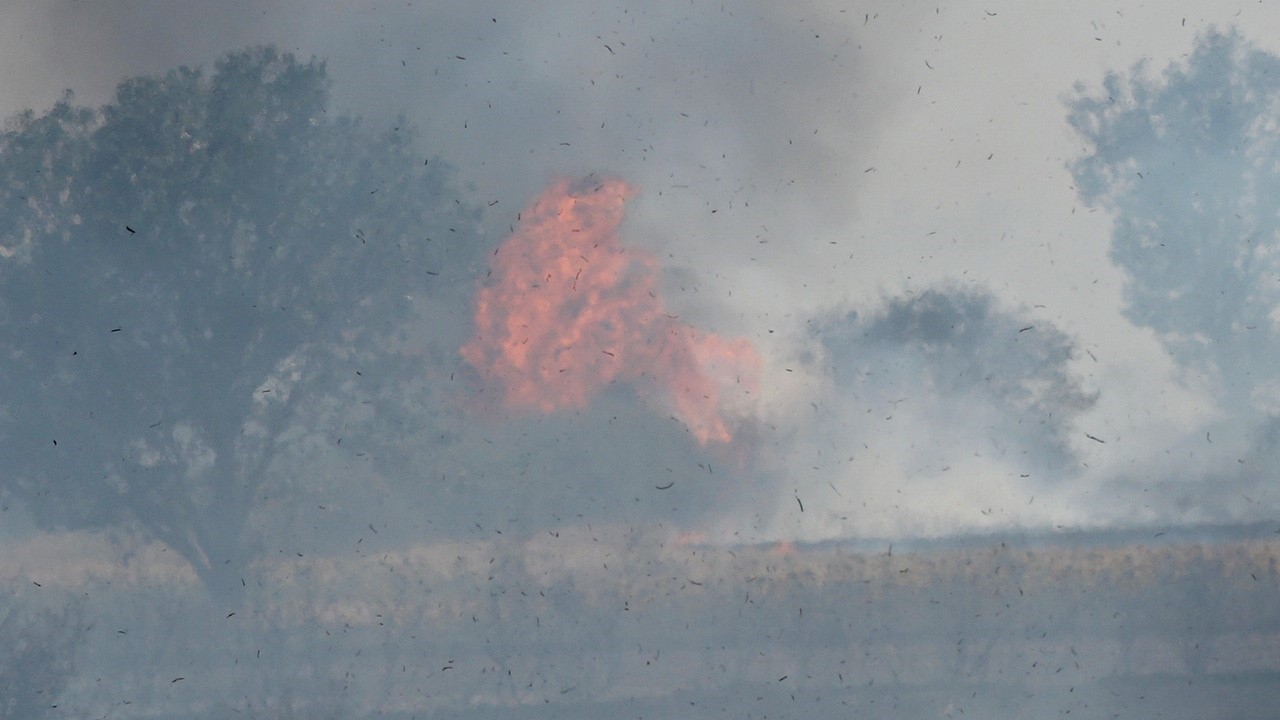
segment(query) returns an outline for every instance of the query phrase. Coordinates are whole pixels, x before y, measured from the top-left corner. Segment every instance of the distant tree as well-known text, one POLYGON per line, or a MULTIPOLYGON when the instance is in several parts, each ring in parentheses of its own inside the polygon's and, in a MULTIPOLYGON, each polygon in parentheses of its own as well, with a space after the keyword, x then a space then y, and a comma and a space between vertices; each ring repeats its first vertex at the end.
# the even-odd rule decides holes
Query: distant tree
MULTIPOLYGON (((245 523, 260 495, 269 465, 282 453, 281 434, 322 396, 397 408, 409 402, 387 378, 410 369, 413 358, 396 336, 418 307, 458 301, 447 294, 471 290, 468 275, 482 252, 474 242, 477 213, 460 202, 439 162, 426 163, 405 127, 370 134, 356 120, 328 116, 325 66, 259 47, 226 55, 209 74, 189 67, 121 83, 113 102, 96 111, 74 106, 70 94, 41 116, 28 111, 12 120, 0 139, 0 371, 5 390, 0 408, 0 442, 6 462, 0 493, 23 499, 46 528, 126 525, 164 542, 189 559, 210 591, 235 597, 254 548, 245 523)), ((376 444, 378 414, 367 412, 346 433, 376 444)), ((328 414, 349 421, 356 415, 329 409, 328 414)))
POLYGON ((1001 446, 1025 455, 1034 464, 1057 468, 1065 466, 1073 455, 1069 433, 1075 416, 1095 403, 1096 395, 1085 392, 1067 366, 1074 353, 1074 341, 1050 323, 1030 320, 1014 311, 1002 309, 988 292, 941 286, 888 300, 884 306, 863 316, 853 313, 819 328, 836 381, 858 392, 868 387, 915 403, 922 394, 943 405, 954 404, 972 421, 990 424, 980 431, 1001 446))
POLYGON ((1214 31, 1202 36, 1187 61, 1171 65, 1156 78, 1140 63, 1129 74, 1108 74, 1100 93, 1080 87, 1070 105, 1070 123, 1090 147, 1071 167, 1083 201, 1111 210, 1115 218, 1110 256, 1128 273, 1125 314, 1136 324, 1155 330, 1178 363, 1212 383, 1227 411, 1235 416, 1280 416, 1280 372, 1273 360, 1280 348, 1280 219, 1274 200, 1280 196, 1280 58, 1253 48, 1237 34, 1214 31))

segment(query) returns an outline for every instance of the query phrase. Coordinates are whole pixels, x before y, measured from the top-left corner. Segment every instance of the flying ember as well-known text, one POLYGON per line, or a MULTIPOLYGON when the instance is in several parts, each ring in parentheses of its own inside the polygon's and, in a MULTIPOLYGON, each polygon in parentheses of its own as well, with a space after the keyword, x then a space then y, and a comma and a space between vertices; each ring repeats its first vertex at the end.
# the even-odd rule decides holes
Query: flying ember
POLYGON ((623 245, 617 233, 633 189, 620 179, 588 179, 579 182, 557 181, 521 215, 521 224, 496 252, 489 280, 478 289, 475 314, 476 334, 460 351, 488 383, 499 388, 507 408, 546 411, 584 407, 611 383, 626 382, 647 398, 656 398, 682 421, 702 444, 732 441, 725 405, 757 391, 761 359, 747 339, 729 339, 689 326, 668 313, 658 288, 659 266, 654 255, 623 245))

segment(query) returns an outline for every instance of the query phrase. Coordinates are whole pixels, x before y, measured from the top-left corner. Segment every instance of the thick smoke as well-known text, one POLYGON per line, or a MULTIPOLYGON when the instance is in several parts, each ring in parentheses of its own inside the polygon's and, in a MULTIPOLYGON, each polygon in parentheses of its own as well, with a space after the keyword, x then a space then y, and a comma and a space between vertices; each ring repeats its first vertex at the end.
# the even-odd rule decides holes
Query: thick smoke
MULTIPOLYGON (((139 540, 128 528, 39 534, 0 552, 12 615, 0 618, 0 706, 25 717, 881 717, 1218 716, 1274 715, 1280 545, 1275 524, 1205 529, 1188 522, 1275 514, 1280 418, 1276 373, 1274 172, 1275 62, 1234 35, 1212 35, 1165 75, 1121 74, 1073 104, 1072 120, 1089 145, 1070 182, 1061 161, 1079 155, 1057 95, 1093 70, 1190 49, 1195 24, 1160 10, 1074 3, 917 6, 890 2, 495 2, 50 0, 0 12, 0 101, 41 113, 70 85, 80 104, 102 105, 119 79, 209 63, 229 50, 271 42, 302 59, 336 101, 282 130, 278 110, 244 116, 234 126, 264 144, 226 156, 250 162, 211 191, 207 136, 188 132, 191 104, 140 106, 88 162, 67 170, 45 141, 77 142, 103 123, 46 123, 22 162, 7 163, 2 319, 26 322, 5 345, 8 395, 0 419, 12 443, 63 486, 36 499, 55 512, 102 512, 129 491, 163 539, 139 540), (244 597, 214 599, 179 549, 185 536, 236 537, 213 488, 240 491, 251 543, 231 581, 244 597), (274 324, 253 326, 228 266, 263 284, 293 277, 288 293, 261 292, 274 324), (223 329, 249 332, 241 349, 296 348, 257 366, 229 363, 223 329), (17 286, 10 270, 41 243, 67 251, 17 286), (195 478, 192 513, 151 507, 195 478), (1174 520, 1182 527, 1075 532, 1079 526, 1174 520), (207 466, 267 456, 219 485, 207 466), (92 246, 165 249, 117 259, 83 252, 92 246), (87 610, 31 622, 31 611, 71 602, 87 610), (226 197, 240 198, 261 222, 237 222, 226 197), (98 193, 68 204, 57 178, 98 193), (249 244, 273 261, 229 264, 249 244), (553 183, 600 170, 628 179, 553 183), (202 268, 174 252, 209 246, 202 268), (332 250, 330 261, 307 266, 299 257, 332 250)), ((256 84, 230 73, 208 100, 224 110, 256 84)), ((172 99, 178 73, 125 86, 172 99)), ((0 494, 0 533, 14 533, 12 497, 0 494)))
POLYGON ((764 534, 814 538, 845 534, 944 533, 954 529, 1042 523, 1062 518, 1063 508, 1051 499, 1068 489, 1078 473, 1077 447, 1090 441, 1074 425, 1096 399, 1071 368, 1077 352, 1074 341, 1051 323, 1031 320, 1028 309, 1002 307, 990 293, 944 285, 915 294, 893 297, 864 313, 848 312, 812 321, 806 331, 809 350, 796 369, 815 378, 808 391, 797 395, 793 408, 770 422, 778 442, 768 454, 787 483, 780 514, 764 521, 764 534))

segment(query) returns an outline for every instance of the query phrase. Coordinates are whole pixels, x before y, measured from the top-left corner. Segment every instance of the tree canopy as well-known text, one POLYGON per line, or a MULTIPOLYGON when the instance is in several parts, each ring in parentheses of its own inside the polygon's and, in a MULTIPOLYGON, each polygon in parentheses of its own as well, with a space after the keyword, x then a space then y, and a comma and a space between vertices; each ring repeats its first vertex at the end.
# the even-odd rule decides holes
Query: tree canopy
POLYGON ((1083 200, 1109 209, 1115 216, 1111 256, 1128 274, 1126 315, 1134 322, 1157 332, 1175 359, 1210 382, 1232 414, 1280 414, 1280 386, 1271 359, 1280 346, 1280 218, 1271 199, 1280 194, 1280 58, 1253 48, 1235 32, 1205 34, 1185 62, 1173 64, 1156 77, 1142 63, 1127 74, 1109 74, 1100 93, 1079 88, 1070 108, 1070 123, 1089 144, 1088 152, 1071 166, 1083 200))
POLYGON ((371 133, 355 119, 328 115, 326 67, 265 47, 225 55, 210 72, 187 68, 125 81, 110 104, 95 110, 77 106, 69 93, 47 113, 15 116, 0 137, 0 348, 5 391, 0 411, 0 437, 7 462, 0 493, 24 499, 44 526, 82 528, 127 525, 166 543, 190 560, 212 591, 234 592, 253 549, 244 528, 286 426, 296 421, 303 399, 346 393, 377 365, 407 361, 394 337, 418 306, 438 301, 471 284, 450 279, 478 266, 477 211, 461 203, 443 164, 425 159, 406 127, 371 133))
MULTIPOLYGON (((858 395, 868 392, 885 393, 895 406, 905 400, 919 404, 921 395, 934 399, 932 414, 952 405, 971 423, 991 423, 981 434, 1019 457, 1019 462, 1061 471, 1074 456, 1071 435, 1073 421, 1096 401, 1096 396, 1085 391, 1069 367, 1075 348, 1074 340, 1050 323, 1030 320, 1019 311, 1001 308, 990 293, 945 285, 889 299, 883 306, 861 317, 855 312, 819 327, 835 381, 858 395)), ((934 422, 949 422, 939 416, 934 422)))

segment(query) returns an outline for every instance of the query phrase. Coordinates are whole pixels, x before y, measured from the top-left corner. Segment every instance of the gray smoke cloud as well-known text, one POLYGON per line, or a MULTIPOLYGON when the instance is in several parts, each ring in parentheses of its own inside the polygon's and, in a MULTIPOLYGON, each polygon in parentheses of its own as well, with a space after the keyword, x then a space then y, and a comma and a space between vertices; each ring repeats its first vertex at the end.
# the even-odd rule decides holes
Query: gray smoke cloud
MULTIPOLYGON (((5 97, 19 99, 13 108, 46 106, 64 86, 90 107, 108 100, 116 82, 131 76, 163 73, 178 65, 207 66, 225 51, 262 42, 324 62, 333 84, 330 112, 359 114, 370 127, 407 125, 418 129, 423 152, 457 167, 473 202, 484 207, 487 241, 496 245, 515 223, 518 214, 551 178, 603 171, 621 175, 642 191, 629 210, 625 242, 661 254, 670 310, 725 334, 756 334, 755 321, 740 314, 735 300, 752 294, 739 284, 741 268, 786 261, 802 271, 803 256, 770 232, 795 233, 782 218, 812 217, 822 224, 844 216, 846 167, 871 133, 876 114, 861 81, 865 64, 850 16, 821 6, 780 8, 767 4, 726 10, 717 5, 599 8, 594 3, 476 4, 430 7, 387 2, 337 10, 309 2, 209 6, 156 3, 53 4, 23 9, 31 68, 5 97)), ((421 448, 405 452, 451 468, 438 480, 470 510, 458 513, 442 501, 429 525, 446 525, 465 516, 638 519, 643 513, 624 508, 667 508, 658 518, 686 521, 702 516, 729 492, 729 465, 710 478, 720 459, 705 453, 666 417, 629 407, 625 390, 574 416, 484 426, 446 405, 433 405, 442 423, 454 423, 447 443, 423 436, 421 448), (683 479, 654 501, 653 486, 683 479)), ((309 469, 306 487, 317 492, 326 479, 354 474, 376 485, 376 476, 320 454, 293 463, 309 469)), ((464 325, 471 308, 424 309, 424 322, 464 325)), ((448 348, 433 348, 434 369, 462 375, 467 369, 448 348)), ((398 514, 394 503, 379 508, 386 517, 398 514)))
MULTIPOLYGON (((1118 288, 1125 276, 1101 255, 1090 255, 1093 239, 1064 255, 1042 228, 1028 229, 983 199, 987 225, 975 229, 967 208, 946 199, 947 187, 982 184, 989 198, 1018 192, 1008 181, 1011 165, 957 174, 981 163, 999 163, 1008 154, 989 137, 963 152, 925 159, 970 110, 947 94, 949 78, 971 63, 945 43, 961 32, 986 37, 1020 18, 1007 9, 974 16, 816 3, 598 7, 595 3, 369 4, 338 9, 303 1, 219 4, 49 2, 14 9, 4 35, 16 63, 3 75, 3 108, 48 107, 65 86, 93 106, 109 99, 116 81, 181 65, 207 65, 227 50, 270 42, 303 58, 320 57, 333 81, 331 112, 359 113, 368 127, 416 127, 423 154, 457 166, 468 199, 483 208, 485 243, 499 244, 520 211, 553 178, 607 172, 626 178, 640 189, 623 226, 626 243, 655 252, 664 265, 664 291, 671 311, 713 332, 751 338, 766 358, 759 405, 753 409, 759 448, 732 503, 704 499, 740 529, 768 536, 782 531, 773 519, 806 485, 796 469, 818 465, 829 469, 815 484, 853 494, 882 510, 875 530, 841 510, 812 535, 966 526, 968 519, 942 519, 934 510, 1003 477, 986 501, 970 503, 963 514, 988 524, 991 514, 980 513, 1037 496, 1030 514, 1004 516, 1004 522, 1073 523, 1115 520, 1094 495, 1128 464, 1150 463, 1152 477, 1184 461, 1159 459, 1169 437, 1201 437, 1210 382, 1188 375, 1118 288), (935 386, 943 372, 916 367, 929 421, 903 423, 891 436, 878 428, 833 432, 847 417, 900 397, 888 388, 908 385, 906 366, 880 376, 901 375, 882 387, 838 377, 830 358, 879 353, 887 368, 896 358, 884 342, 855 351, 836 339, 886 308, 904 307, 961 276, 996 307, 1032 309, 1014 315, 1038 333, 1063 332, 1074 345, 1054 372, 1079 379, 1071 397, 1097 397, 1088 407, 1073 405, 1043 424, 1008 395, 935 386), (988 415, 981 427, 1012 433, 1005 451, 1023 454, 1033 472, 1016 472, 992 459, 1001 451, 970 455, 962 479, 913 482, 922 467, 960 477, 961 466, 941 459, 913 466, 904 460, 922 445, 962 446, 980 440, 964 427, 961 396, 988 415), (825 438, 857 471, 831 473, 829 464, 802 460, 825 438), (922 135, 920 157, 902 156, 907 123, 938 123, 941 134, 922 135), (880 490, 934 487, 902 502, 870 501, 880 490), (896 450, 876 457, 857 437, 892 437, 896 450), (1072 482, 1041 489, 1039 475, 1060 472, 1072 482), (833 415, 815 425, 813 403, 833 415)), ((473 432, 482 461, 549 475, 574 475, 540 448, 618 415, 627 392, 584 412, 587 419, 549 418, 532 433, 517 420, 473 432)), ((700 472, 709 459, 696 447, 667 446, 670 420, 655 417, 632 430, 670 450, 672 463, 614 459, 597 442, 582 477, 626 477, 606 494, 649 482, 649 473, 660 463, 700 472)), ((1239 457, 1265 457, 1265 423, 1234 433, 1239 457)), ((1068 225, 1074 189, 1044 205, 1062 210, 1047 220, 1080 237, 1106 225, 1068 225)), ((433 348, 435 367, 466 371, 450 348, 433 348)), ((896 340, 903 362, 919 364, 920 341, 896 340)), ((971 364, 984 344, 954 348, 948 362, 971 364)), ((572 506, 590 484, 584 479, 550 505, 572 506)), ((990 119, 1022 130, 1035 123, 1012 113, 990 119)), ((429 321, 465 325, 463 307, 429 321)), ((700 511, 679 511, 672 518, 710 522, 700 511)), ((1062 105, 1054 105, 1048 123, 1062 127, 1062 105)), ((1266 396, 1264 384, 1248 392, 1255 407, 1266 396)), ((1193 466, 1216 478, 1217 459, 1193 466)), ((468 465, 464 450, 451 450, 450 463, 468 465)), ((1205 516, 1232 516, 1239 508, 1225 505, 1205 516)), ((1151 510, 1147 518, 1168 517, 1176 510, 1151 510)))
MULTIPOLYGON (((1274 133, 1280 10, 1257 6, 1180 9, 1081 2, 931 6, 886 2, 400 2, 50 0, 0 8, 0 116, 33 109, 0 143, 0 355, 0 432, 12 482, 1 490, 0 712, 28 717, 651 717, 1044 717, 1074 714, 1267 717, 1276 705, 1277 569, 1277 452, 1274 133), (496 259, 548 182, 565 177, 582 193, 611 176, 635 186, 619 236, 662 313, 655 327, 750 341, 761 357, 759 383, 722 408, 734 440, 704 442, 652 372, 618 376, 583 402, 512 408, 458 350, 474 339, 476 292, 503 279, 496 259), (203 67, 206 81, 227 53, 268 45, 297 57, 295 94, 279 91, 279 57, 258 77, 250 51, 214 89, 177 66, 203 67), (135 101, 100 138, 92 115, 43 117, 68 87, 90 109, 112 102, 118 82, 140 76, 124 92, 135 101), (1250 30, 1204 33, 1201 15, 1250 30), (257 299, 282 309, 263 325, 257 299), (223 261, 256 250, 259 264, 223 261)), ((540 300, 525 286, 514 306, 540 300)))

